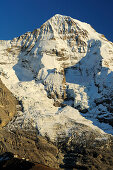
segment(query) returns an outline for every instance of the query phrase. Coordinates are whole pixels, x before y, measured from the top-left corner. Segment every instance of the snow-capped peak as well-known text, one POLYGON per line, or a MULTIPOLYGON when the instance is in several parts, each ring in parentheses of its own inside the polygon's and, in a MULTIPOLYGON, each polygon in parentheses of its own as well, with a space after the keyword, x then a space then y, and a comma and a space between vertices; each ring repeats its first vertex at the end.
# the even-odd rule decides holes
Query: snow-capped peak
MULTIPOLYGON (((5 84, 23 103, 24 111, 13 124, 8 124, 11 128, 19 125, 20 121, 22 126, 29 125, 29 121, 34 126, 38 128, 39 132, 43 135, 47 134, 53 141, 61 131, 57 127, 58 124, 62 126, 62 132, 68 136, 68 131, 72 130, 74 125, 73 122, 79 122, 81 118, 80 113, 90 119, 98 126, 106 132, 113 133, 112 124, 112 110, 113 74, 113 44, 110 42, 100 34, 95 31, 89 24, 81 22, 70 17, 60 15, 56 14, 42 25, 39 29, 36 29, 10 41, 0 41, 0 77, 5 84), (77 119, 71 115, 78 115, 78 119, 77 119)), ((92 129, 96 129, 89 120, 84 119, 81 123, 89 125, 92 129)), ((103 133, 101 129, 99 133, 103 133)))

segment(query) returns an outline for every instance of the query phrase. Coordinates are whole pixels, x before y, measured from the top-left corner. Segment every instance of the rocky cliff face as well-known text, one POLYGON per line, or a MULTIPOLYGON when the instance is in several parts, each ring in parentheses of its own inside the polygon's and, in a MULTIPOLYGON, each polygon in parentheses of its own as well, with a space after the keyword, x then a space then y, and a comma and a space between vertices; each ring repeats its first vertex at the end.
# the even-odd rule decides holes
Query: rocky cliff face
POLYGON ((0 133, 0 168, 15 168, 20 169, 18 168, 25 169, 34 169, 34 166, 41 169, 47 169, 46 165, 47 166, 58 169, 74 169, 72 168, 81 169, 88 169, 86 170, 95 169, 112 169, 113 167, 113 137, 107 135, 101 136, 98 132, 94 132, 90 131, 91 129, 84 126, 84 128, 82 125, 78 124, 77 128, 82 130, 81 134, 77 133, 73 133, 71 137, 66 139, 65 142, 61 142, 58 146, 56 146, 45 138, 41 136, 37 136, 37 133, 35 129, 26 130, 22 129, 14 131, 7 131, 7 129, 1 130, 0 133), (36 162, 42 164, 37 166, 36 162))
MULTIPOLYGON (((77 143, 73 145, 73 140, 76 141, 80 138, 86 141, 91 138, 95 142, 98 138, 102 142, 105 138, 108 143, 110 137, 111 136, 105 133, 113 134, 113 82, 113 43, 108 41, 104 36, 96 32, 90 25, 71 18, 66 16, 55 15, 40 27, 32 32, 28 32, 21 36, 10 41, 0 41, 0 78, 6 86, 16 97, 21 103, 22 109, 14 119, 7 124, 6 129, 13 131, 16 129, 30 129, 32 126, 36 128, 38 134, 55 143, 62 148, 62 144, 65 144, 66 148, 71 147, 76 149, 77 143)), ((80 145, 85 146, 85 143, 80 145)), ((74 151, 71 149, 70 153, 74 151)))
POLYGON ((21 110, 21 106, 20 106, 18 101, 17 100, 13 95, 5 86, 1 81, 0 79, 0 128, 4 127, 5 125, 9 123, 9 120, 10 122, 13 118, 15 114, 16 116, 17 112, 17 111, 21 110))

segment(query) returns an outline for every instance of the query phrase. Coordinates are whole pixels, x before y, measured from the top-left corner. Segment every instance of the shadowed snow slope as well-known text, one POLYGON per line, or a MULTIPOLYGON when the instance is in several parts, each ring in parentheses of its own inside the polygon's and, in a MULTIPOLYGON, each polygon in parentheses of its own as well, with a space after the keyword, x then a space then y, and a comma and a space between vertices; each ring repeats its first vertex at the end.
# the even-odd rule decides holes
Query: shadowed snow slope
POLYGON ((113 67, 113 44, 107 40, 104 36, 96 32, 89 24, 81 22, 70 17, 59 15, 57 14, 51 18, 40 27, 32 32, 28 32, 21 36, 9 41, 0 41, 0 78, 6 86, 18 99, 22 101, 23 108, 23 112, 18 113, 17 117, 9 123, 7 127, 10 129, 30 127, 32 125, 37 128, 39 134, 48 137, 53 141, 63 140, 67 137, 69 137, 75 132, 82 133, 84 130, 84 126, 90 129, 89 131, 95 131, 103 137, 105 135, 104 131, 113 134, 113 67))

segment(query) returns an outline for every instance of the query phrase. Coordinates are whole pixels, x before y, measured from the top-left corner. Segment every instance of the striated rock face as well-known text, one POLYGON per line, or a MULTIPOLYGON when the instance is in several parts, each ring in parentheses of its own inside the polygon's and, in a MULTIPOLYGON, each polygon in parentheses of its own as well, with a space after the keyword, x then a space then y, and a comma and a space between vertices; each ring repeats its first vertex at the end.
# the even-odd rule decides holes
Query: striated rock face
POLYGON ((9 120, 10 122, 14 116, 17 112, 17 110, 20 108, 21 109, 20 105, 19 107, 19 102, 17 100, 13 95, 5 86, 1 81, 0 79, 0 128, 6 126, 4 125, 8 124, 9 120))
MULTIPOLYGON (((60 167, 71 166, 71 163, 67 162, 69 156, 69 161, 72 162, 71 155, 75 154, 74 159, 75 162, 72 166, 77 168, 77 154, 81 154, 80 151, 81 149, 83 157, 87 155, 90 160, 93 160, 94 168, 96 168, 95 158, 99 163, 98 168, 102 165, 103 156, 97 156, 101 155, 102 149, 98 151, 99 144, 106 148, 105 149, 105 153, 109 153, 112 145, 112 137, 106 133, 113 134, 113 56, 113 43, 108 41, 104 36, 96 32, 89 24, 81 22, 70 17, 59 15, 57 14, 43 24, 40 28, 30 32, 28 32, 21 36, 10 41, 0 41, 0 78, 7 87, 21 103, 22 110, 9 122, 5 128, 11 131, 30 130, 32 126, 37 130, 38 136, 42 136, 56 145, 61 149, 64 155, 68 154, 64 160, 64 163, 58 163, 54 167, 60 167), (97 157, 93 156, 93 150, 95 153, 95 147, 97 157), (106 147, 109 145, 108 150, 106 147)), ((81 168, 84 163, 83 168, 91 168, 90 164, 80 156, 78 167, 81 168), (88 166, 86 166, 86 162, 87 162, 88 166)), ((55 154, 54 162, 51 165, 58 161, 55 154)), ((42 163, 46 164, 46 161, 41 159, 42 163)), ((109 162, 109 169, 113 165, 109 162)), ((47 144, 47 148, 51 148, 49 144, 47 144)), ((24 152, 27 156, 28 151, 24 152)), ((11 149, 7 149, 9 153, 11 149)), ((106 161, 109 159, 106 156, 106 161)), ((14 150, 10 152, 16 152, 14 150)), ((51 160, 51 156, 48 156, 51 160)), ((60 161, 63 160, 61 157, 60 161)))

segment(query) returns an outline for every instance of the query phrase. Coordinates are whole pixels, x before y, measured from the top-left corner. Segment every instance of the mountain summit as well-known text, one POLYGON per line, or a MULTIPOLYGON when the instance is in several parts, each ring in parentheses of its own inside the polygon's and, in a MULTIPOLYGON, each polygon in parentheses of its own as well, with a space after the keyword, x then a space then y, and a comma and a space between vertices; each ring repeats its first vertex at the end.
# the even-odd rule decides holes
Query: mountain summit
POLYGON ((10 128, 17 126, 20 121, 22 127, 28 126, 30 121, 32 125, 37 127, 41 135, 47 134, 52 140, 56 140, 58 132, 60 134, 64 133, 68 137, 68 131, 73 129, 73 123, 70 123, 71 118, 75 122, 80 119, 80 122, 87 124, 94 128, 98 127, 109 133, 113 133, 113 115, 112 95, 113 89, 113 44, 102 35, 96 32, 89 24, 81 22, 70 17, 64 16, 57 14, 44 23, 40 28, 30 32, 28 32, 10 41, 0 41, 0 67, 1 79, 4 83, 19 100, 21 100, 24 109, 20 116, 16 119, 14 123, 9 123, 10 128), (85 119, 82 115, 93 121, 96 126, 93 127, 92 122, 85 119), (57 126, 62 126, 59 130, 57 126), (68 123, 70 124, 68 128, 68 123))

